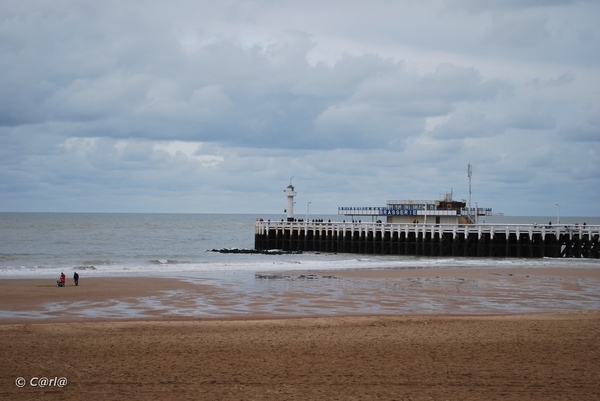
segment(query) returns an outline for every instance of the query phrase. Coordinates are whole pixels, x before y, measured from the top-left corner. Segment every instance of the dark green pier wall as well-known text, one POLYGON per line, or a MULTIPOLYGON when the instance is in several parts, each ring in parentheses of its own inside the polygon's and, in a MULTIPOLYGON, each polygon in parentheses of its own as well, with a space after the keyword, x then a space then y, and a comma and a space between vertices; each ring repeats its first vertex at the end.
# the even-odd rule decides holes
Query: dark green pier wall
POLYGON ((440 228, 415 226, 394 229, 393 225, 381 225, 373 224, 353 227, 347 223, 324 223, 320 225, 295 223, 268 224, 260 222, 255 228, 255 249, 262 251, 269 250, 370 254, 395 255, 489 257, 511 257, 534 258, 548 257, 557 258, 600 258, 600 227, 580 229, 566 227, 547 230, 538 228, 525 230, 501 227, 495 230, 489 226, 479 229, 475 226, 466 227, 462 226, 440 228))

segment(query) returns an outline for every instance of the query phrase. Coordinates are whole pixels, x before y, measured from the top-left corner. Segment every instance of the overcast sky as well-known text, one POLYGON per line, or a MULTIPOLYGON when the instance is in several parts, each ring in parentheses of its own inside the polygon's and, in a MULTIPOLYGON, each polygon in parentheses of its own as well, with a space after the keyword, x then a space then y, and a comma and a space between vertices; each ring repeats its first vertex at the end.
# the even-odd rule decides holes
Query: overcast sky
POLYGON ((555 215, 557 202, 563 215, 600 217, 600 2, 593 0, 486 0, 202 1, 190 0, 150 1, 1 0, 0 11, 0 211, 282 213, 287 203, 283 191, 291 180, 297 191, 296 213, 305 213, 309 201, 311 213, 336 214, 338 206, 383 206, 389 199, 438 199, 441 193, 453 191, 455 199, 468 199, 467 164, 473 165, 472 203, 511 215, 555 215))

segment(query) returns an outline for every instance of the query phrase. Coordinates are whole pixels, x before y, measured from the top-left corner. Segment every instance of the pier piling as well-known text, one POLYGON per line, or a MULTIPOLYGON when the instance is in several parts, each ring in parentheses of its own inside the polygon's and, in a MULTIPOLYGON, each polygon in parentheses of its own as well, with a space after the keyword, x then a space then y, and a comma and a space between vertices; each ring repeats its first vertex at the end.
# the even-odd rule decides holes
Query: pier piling
POLYGON ((258 220, 255 224, 255 249, 261 251, 269 250, 350 253, 428 256, 465 257, 574 258, 600 259, 600 225, 581 226, 577 225, 546 226, 509 224, 501 225, 407 224, 385 223, 307 222, 275 222, 258 220))

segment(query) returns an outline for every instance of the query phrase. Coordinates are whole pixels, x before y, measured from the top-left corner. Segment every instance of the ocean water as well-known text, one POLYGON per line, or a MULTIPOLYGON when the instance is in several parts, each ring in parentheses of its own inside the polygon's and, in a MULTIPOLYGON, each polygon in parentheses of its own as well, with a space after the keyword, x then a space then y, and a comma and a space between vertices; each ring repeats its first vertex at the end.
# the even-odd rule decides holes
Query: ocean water
MULTIPOLYGON (((600 268, 599 260, 447 258, 376 255, 309 253, 298 255, 224 254, 210 251, 225 248, 253 249, 254 243, 254 222, 257 217, 279 221, 282 215, 206 214, 143 214, 93 213, 0 213, 0 278, 39 277, 57 277, 62 270, 69 278, 74 270, 85 276, 134 276, 138 275, 173 276, 230 272, 243 272, 248 273, 294 271, 387 268, 516 267, 570 266, 600 268)), ((484 219, 486 224, 521 224, 555 222, 557 216, 519 217, 490 216, 484 219)), ((566 217, 561 219, 561 224, 600 224, 600 218, 566 217)), ((312 215, 309 217, 340 222, 345 216, 331 215, 312 215)))

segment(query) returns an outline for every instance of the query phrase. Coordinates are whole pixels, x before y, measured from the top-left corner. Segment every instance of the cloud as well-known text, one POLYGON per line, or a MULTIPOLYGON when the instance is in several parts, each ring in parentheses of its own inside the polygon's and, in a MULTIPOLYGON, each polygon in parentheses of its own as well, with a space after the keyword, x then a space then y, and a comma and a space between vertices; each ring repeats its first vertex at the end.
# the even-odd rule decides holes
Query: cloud
POLYGON ((492 10, 518 10, 535 8, 540 9, 551 7, 556 7, 573 5, 586 0, 488 0, 484 1, 470 0, 454 0, 450 2, 456 6, 460 6, 472 11, 484 12, 492 10))
POLYGON ((574 74, 567 72, 557 77, 543 80, 538 77, 532 80, 530 84, 537 87, 549 87, 567 85, 572 84, 575 80, 574 74))
POLYGON ((449 139, 455 139, 474 138, 499 135, 503 132, 504 128, 500 122, 496 121, 491 121, 483 112, 474 110, 468 110, 470 111, 455 113, 444 123, 437 126, 431 131, 431 135, 436 138, 448 140, 449 139))
POLYGON ((502 211, 536 214, 535 203, 568 196, 574 210, 600 215, 599 104, 599 4, 589 1, 480 1, 332 2, 267 2, 147 1, 143 7, 134 1, 76 2, 61 0, 38 2, 7 0, 0 5, 0 192, 0 210, 155 211, 279 211, 284 203, 280 193, 292 175, 299 190, 299 202, 310 201, 313 212, 334 212, 339 205, 383 204, 387 198, 434 198, 453 187, 457 196, 465 192, 465 165, 470 161, 475 167, 481 199, 502 211), (532 192, 522 209, 518 206, 524 190, 532 192))

